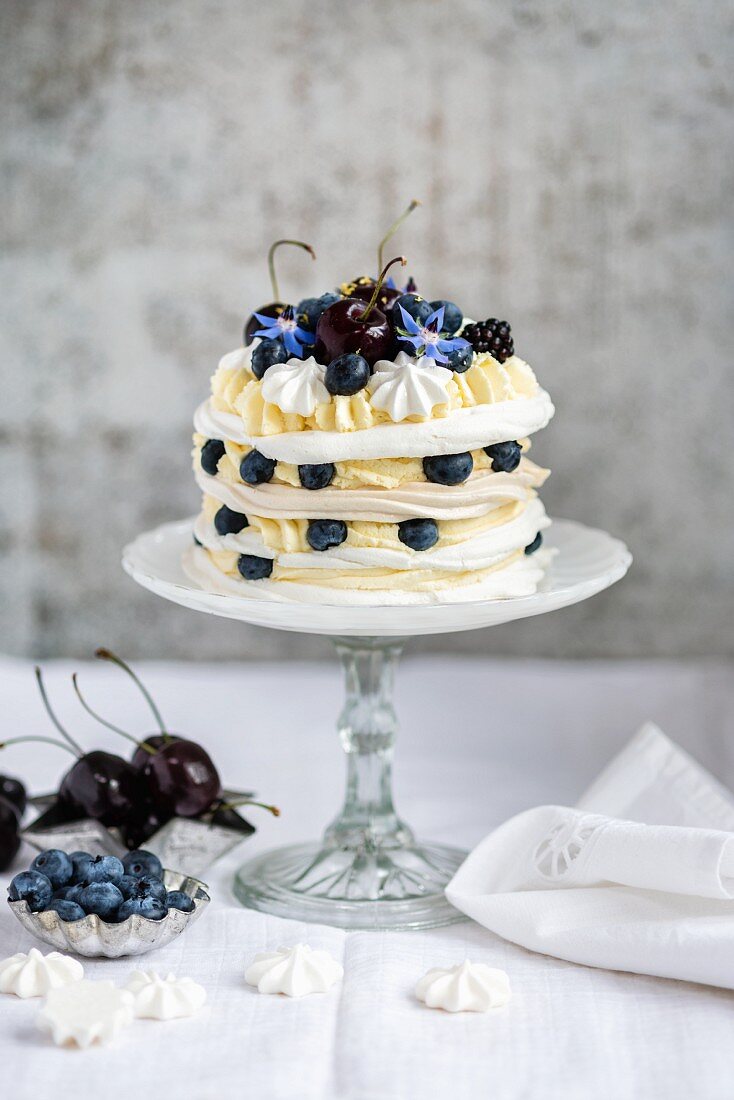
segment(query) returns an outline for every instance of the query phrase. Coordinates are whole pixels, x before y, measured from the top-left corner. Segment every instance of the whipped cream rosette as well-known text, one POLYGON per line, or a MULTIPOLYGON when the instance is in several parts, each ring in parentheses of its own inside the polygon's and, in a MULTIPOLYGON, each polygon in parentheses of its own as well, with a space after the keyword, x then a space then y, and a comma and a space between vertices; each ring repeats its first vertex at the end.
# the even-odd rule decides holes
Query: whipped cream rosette
POLYGON ((208 590, 270 599, 347 604, 406 604, 513 597, 532 594, 541 583, 549 554, 540 548, 548 519, 537 493, 548 473, 529 458, 530 436, 546 425, 555 410, 529 365, 517 356, 507 322, 467 322, 453 303, 429 303, 366 278, 292 307, 273 304, 264 329, 253 328, 266 315, 261 309, 245 331, 255 339, 223 357, 211 380, 211 396, 195 410, 193 467, 204 501, 184 563, 188 575, 208 590), (366 284, 374 288, 372 304, 367 299, 366 284))

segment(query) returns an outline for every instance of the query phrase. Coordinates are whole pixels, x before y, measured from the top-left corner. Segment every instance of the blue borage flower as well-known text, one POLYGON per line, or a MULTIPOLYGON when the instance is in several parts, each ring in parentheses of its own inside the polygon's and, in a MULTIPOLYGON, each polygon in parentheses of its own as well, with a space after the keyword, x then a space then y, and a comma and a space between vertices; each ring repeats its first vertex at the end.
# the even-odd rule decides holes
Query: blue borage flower
POLYGON ((278 317, 271 317, 255 312, 254 316, 263 327, 257 330, 253 335, 266 339, 282 339, 284 345, 289 354, 300 359, 303 355, 303 345, 313 345, 315 341, 315 336, 298 325, 293 307, 288 305, 278 317))
POLYGON ((414 347, 416 356, 424 356, 442 364, 447 363, 449 353, 470 346, 468 341, 460 337, 446 337, 441 334, 445 311, 443 306, 429 315, 424 325, 420 325, 398 302, 404 328, 397 328, 398 339, 411 343, 414 347))

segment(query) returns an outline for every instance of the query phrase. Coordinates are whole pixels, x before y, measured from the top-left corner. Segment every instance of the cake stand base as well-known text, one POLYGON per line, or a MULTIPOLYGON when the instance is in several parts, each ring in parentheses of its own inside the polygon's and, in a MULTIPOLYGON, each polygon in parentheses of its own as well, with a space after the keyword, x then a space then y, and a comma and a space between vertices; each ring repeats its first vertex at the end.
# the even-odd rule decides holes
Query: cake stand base
POLYGON ((236 875, 233 888, 236 896, 245 906, 289 918, 353 929, 422 929, 450 924, 467 919, 447 902, 443 890, 467 855, 463 850, 445 846, 411 844, 399 849, 330 849, 314 843, 271 850, 245 864, 236 875))
POLYGON ((418 842, 394 808, 391 779, 393 746, 398 726, 391 695, 395 668, 406 637, 480 628, 550 611, 584 600, 621 579, 632 561, 626 546, 606 533, 566 521, 554 521, 545 539, 556 554, 546 578, 535 595, 508 599, 398 606, 371 605, 350 607, 268 600, 209 591, 191 582, 182 569, 182 555, 192 545, 192 520, 166 525, 142 535, 124 551, 124 567, 139 584, 168 599, 196 610, 268 627, 331 636, 345 673, 346 699, 337 726, 346 761, 347 783, 342 810, 327 829, 321 841, 268 851, 246 863, 235 876, 234 893, 245 906, 290 918, 351 928, 421 929, 466 919, 446 902, 443 891, 465 856, 456 848, 418 842))
POLYGON ((392 753, 398 725, 392 699, 395 668, 405 639, 340 637, 333 640, 345 674, 346 700, 338 721, 338 732, 348 767, 343 809, 327 829, 321 843, 296 845, 267 852, 245 864, 236 875, 233 892, 244 905, 290 918, 325 923, 348 928, 426 928, 455 922, 463 916, 446 901, 443 891, 467 853, 450 847, 418 843, 409 827, 397 816, 392 795, 392 753))

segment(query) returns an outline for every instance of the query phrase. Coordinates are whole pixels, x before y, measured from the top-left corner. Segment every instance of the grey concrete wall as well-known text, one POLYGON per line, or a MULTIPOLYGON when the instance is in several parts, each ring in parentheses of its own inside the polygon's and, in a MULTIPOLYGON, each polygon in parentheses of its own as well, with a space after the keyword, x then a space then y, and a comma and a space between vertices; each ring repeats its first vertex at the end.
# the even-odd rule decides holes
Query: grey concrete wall
POLYGON ((125 579, 119 567, 119 548, 142 528, 196 510, 188 456, 191 413, 220 354, 237 344, 244 313, 268 297, 264 251, 277 235, 303 235, 318 247, 318 266, 295 254, 282 260, 283 278, 292 296, 372 268, 375 240, 407 199, 417 194, 426 203, 399 240, 422 284, 458 300, 473 316, 507 315, 519 348, 557 399, 558 417, 537 441, 535 455, 554 469, 545 495, 551 511, 604 526, 628 539, 637 559, 626 582, 586 605, 491 632, 434 639, 423 646, 543 655, 730 654, 734 651, 734 537, 732 521, 733 342, 731 337, 732 15, 720 0, 572 4, 566 0, 394 0, 255 3, 251 0, 5 0, 0 7, 2 178, 0 509, 1 648, 14 653, 84 653, 103 640, 132 655, 233 656, 320 652, 319 641, 249 630, 160 603, 125 579))

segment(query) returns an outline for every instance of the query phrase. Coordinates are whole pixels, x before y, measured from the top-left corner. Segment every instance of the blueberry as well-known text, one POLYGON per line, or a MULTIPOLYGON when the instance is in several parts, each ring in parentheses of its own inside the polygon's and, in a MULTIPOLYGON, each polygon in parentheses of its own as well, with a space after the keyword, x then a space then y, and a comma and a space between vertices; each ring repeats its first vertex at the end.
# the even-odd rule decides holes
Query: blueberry
POLYGON ((448 362, 444 365, 449 369, 457 373, 464 373, 471 365, 473 357, 473 348, 470 346, 457 349, 447 355, 448 362))
POLYGON ((95 881, 84 887, 80 895, 79 904, 87 914, 97 914, 102 920, 109 921, 114 919, 123 900, 123 896, 120 890, 110 881, 95 881))
POLYGON ((167 891, 164 882, 160 876, 152 874, 142 874, 137 877, 137 884, 130 896, 144 897, 152 897, 162 902, 165 901, 167 891))
POLYGON ((458 331, 463 322, 463 315, 457 304, 444 300, 437 300, 430 303, 432 310, 435 311, 439 309, 443 306, 444 312, 442 331, 452 335, 458 331))
POLYGON ((324 378, 325 387, 333 395, 351 396, 365 388, 370 377, 370 368, 366 359, 360 355, 352 352, 347 352, 332 360, 327 367, 324 378))
POLYGON ((518 441, 508 441, 491 445, 484 448, 485 452, 492 460, 491 468, 496 472, 511 472, 515 470, 520 463, 521 455, 521 449, 518 441))
POLYGON ((73 922, 82 919, 87 915, 81 905, 71 900, 58 899, 54 899, 45 907, 44 911, 55 911, 61 920, 67 922, 73 922))
POLYGON ((404 330, 404 323, 400 309, 400 305, 420 325, 424 324, 433 311, 431 304, 423 299, 419 295, 412 293, 403 295, 395 301, 390 309, 390 314, 394 327, 404 330))
POLYGON ((281 339, 263 339, 253 350, 251 358, 251 370, 255 377, 260 381, 269 367, 277 363, 282 363, 288 361, 289 355, 281 339))
POLYGON ((316 298, 307 298, 298 303, 296 310, 297 317, 304 322, 305 328, 313 332, 323 312, 331 305, 340 300, 340 295, 332 292, 327 292, 316 298))
POLYGON ((425 475, 428 481, 438 484, 450 486, 459 484, 467 480, 473 469, 473 458, 469 452, 450 455, 443 455, 423 458, 423 467, 425 475))
POLYGON ((299 479, 302 487, 311 490, 318 490, 327 487, 331 482, 335 475, 335 466, 331 463, 324 463, 320 464, 303 464, 298 466, 299 479))
POLYGON ((255 555, 245 554, 240 554, 238 559, 237 566, 239 572, 244 579, 249 580, 258 580, 266 578, 271 575, 273 567, 273 560, 255 555))
POLYGON ((124 873, 124 868, 120 859, 111 855, 101 855, 94 857, 89 857, 87 861, 79 860, 78 867, 78 873, 79 881, 85 884, 107 882, 116 884, 124 873))
POLYGON ((530 555, 537 551, 541 547, 543 540, 542 533, 539 531, 531 543, 526 546, 524 550, 525 555, 530 555))
POLYGON ((268 458, 253 448, 241 461, 239 469, 240 476, 243 481, 251 485, 257 485, 271 480, 276 469, 276 461, 268 458))
POLYGON ((92 860, 93 856, 88 852, 80 850, 76 850, 68 854, 73 866, 73 874, 72 881, 77 882, 82 881, 82 875, 80 869, 81 864, 92 860))
POLYGON ((163 876, 163 867, 158 857, 149 851, 141 849, 131 851, 124 856, 122 861, 125 874, 137 877, 148 876, 158 879, 163 876))
POLYGON ((167 894, 166 903, 169 909, 174 908, 186 912, 192 912, 195 908, 194 902, 192 898, 181 890, 177 891, 172 891, 167 894))
POLYGON ((221 440, 213 439, 209 439, 202 447, 200 457, 201 468, 208 474, 212 476, 216 476, 218 469, 218 463, 225 453, 225 448, 224 444, 221 440))
POLYGON ((85 887, 83 883, 78 883, 65 887, 65 893, 64 900, 75 902, 76 904, 80 904, 81 893, 85 887))
POLYGON ((47 877, 55 889, 65 885, 71 882, 74 870, 72 861, 65 851, 57 849, 50 849, 40 853, 32 862, 30 869, 39 872, 47 877))
POLYGON ((68 884, 59 888, 54 891, 52 900, 68 900, 69 894, 80 889, 80 886, 68 884))
POLYGON ((124 874, 117 884, 118 888, 123 895, 123 898, 126 899, 135 893, 139 884, 139 879, 135 876, 131 874, 124 874))
POLYGON ((168 909, 163 902, 150 895, 139 897, 133 897, 123 901, 117 912, 117 921, 123 921, 134 915, 139 915, 145 918, 155 920, 161 920, 167 915, 168 909))
POLYGON ((432 519, 412 519, 398 523, 398 537, 403 544, 416 551, 424 551, 435 545, 438 539, 438 527, 436 521, 432 519))
POLYGON ((339 546, 347 539, 347 525, 343 521, 330 519, 311 520, 308 525, 306 538, 312 549, 316 551, 324 551, 331 547, 339 546))
POLYGON ((52 899, 53 889, 51 882, 45 875, 39 872, 28 870, 20 873, 13 878, 8 889, 9 899, 13 901, 26 900, 31 911, 41 911, 52 899))
POLYGON ((246 515, 235 511, 231 509, 226 505, 222 505, 214 516, 214 525, 217 532, 221 535, 234 534, 238 533, 248 526, 249 522, 246 515))

